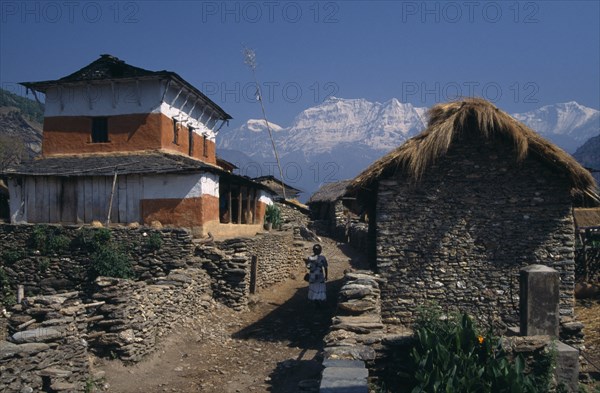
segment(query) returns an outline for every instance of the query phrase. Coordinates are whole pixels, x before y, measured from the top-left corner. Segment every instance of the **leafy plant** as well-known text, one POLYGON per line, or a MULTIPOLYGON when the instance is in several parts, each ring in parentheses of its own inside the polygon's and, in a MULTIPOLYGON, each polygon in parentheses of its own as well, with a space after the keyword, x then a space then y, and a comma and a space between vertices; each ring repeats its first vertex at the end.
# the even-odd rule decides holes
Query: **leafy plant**
POLYGON ((281 223, 281 212, 279 208, 279 207, 274 204, 272 204, 267 206, 265 216, 265 222, 270 223, 275 227, 279 226, 281 223))
POLYGON ((38 263, 38 268, 41 273, 45 273, 48 269, 50 265, 50 260, 47 258, 41 258, 38 263))
POLYGON ((512 359, 502 349, 499 338, 495 337, 489 332, 482 334, 468 314, 443 316, 439 308, 432 308, 419 315, 415 325, 415 344, 410 353, 411 363, 407 371, 401 375, 412 384, 412 393, 425 392, 497 392, 524 393, 545 392, 548 388, 550 363, 542 361, 535 372, 527 373, 525 361, 520 355, 512 359))
POLYGON ((131 278, 134 276, 130 259, 128 255, 119 247, 111 243, 106 243, 98 247, 91 257, 90 273, 93 279, 99 276, 104 276, 120 278, 131 278))
POLYGON ((2 266, 0 266, 0 302, 4 305, 8 306, 12 305, 16 303, 16 299, 11 287, 11 283, 10 279, 8 275, 2 266))
POLYGON ((20 260, 24 258, 25 258, 26 254, 24 251, 20 250, 12 249, 7 249, 9 250, 5 250, 2 254, 2 259, 7 265, 11 265, 20 260))
POLYGON ((148 251, 155 251, 160 250, 161 246, 162 248, 163 241, 162 237, 160 233, 154 232, 149 235, 146 239, 144 246, 148 251))
POLYGON ((107 243, 111 240, 112 236, 110 230, 106 228, 91 228, 85 227, 80 230, 75 238, 75 242, 77 246, 88 251, 92 252, 99 248, 102 245, 107 243))
POLYGON ((41 252, 42 254, 47 255, 64 251, 69 247, 71 240, 66 235, 62 234, 62 230, 58 227, 54 228, 47 225, 38 225, 33 230, 30 239, 30 245, 41 252))

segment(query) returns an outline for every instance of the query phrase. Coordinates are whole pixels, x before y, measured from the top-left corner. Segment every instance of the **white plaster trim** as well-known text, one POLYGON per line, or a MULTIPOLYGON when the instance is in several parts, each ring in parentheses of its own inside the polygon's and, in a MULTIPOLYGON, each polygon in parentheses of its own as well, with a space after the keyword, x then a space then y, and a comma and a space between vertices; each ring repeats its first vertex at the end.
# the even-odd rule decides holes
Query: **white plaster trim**
POLYGON ((262 189, 260 192, 260 196, 258 200, 260 202, 267 205, 271 205, 274 203, 270 196, 264 191, 262 189))
POLYGON ((143 199, 180 199, 202 197, 200 196, 208 195, 219 198, 219 187, 218 176, 210 173, 179 175, 171 174, 143 176, 143 199))

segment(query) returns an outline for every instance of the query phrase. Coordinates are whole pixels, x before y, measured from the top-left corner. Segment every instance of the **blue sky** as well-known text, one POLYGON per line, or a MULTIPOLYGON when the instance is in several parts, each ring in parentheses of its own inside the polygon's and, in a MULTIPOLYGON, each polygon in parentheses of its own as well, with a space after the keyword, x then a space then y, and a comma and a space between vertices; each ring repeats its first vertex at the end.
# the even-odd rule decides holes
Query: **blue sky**
POLYGON ((385 101, 394 97, 417 106, 427 106, 463 95, 484 96, 508 112, 522 112, 548 104, 571 101, 600 109, 600 1, 407 1, 178 1, 1 1, 0 5, 0 84, 7 90, 24 93, 15 82, 55 79, 66 75, 88 64, 104 53, 112 54, 133 65, 148 69, 174 71, 202 90, 235 118, 230 126, 236 126, 247 119, 260 117, 260 106, 253 100, 252 73, 243 62, 242 45, 255 49, 258 61, 257 76, 262 85, 269 120, 285 126, 303 109, 316 105, 328 96, 385 101))

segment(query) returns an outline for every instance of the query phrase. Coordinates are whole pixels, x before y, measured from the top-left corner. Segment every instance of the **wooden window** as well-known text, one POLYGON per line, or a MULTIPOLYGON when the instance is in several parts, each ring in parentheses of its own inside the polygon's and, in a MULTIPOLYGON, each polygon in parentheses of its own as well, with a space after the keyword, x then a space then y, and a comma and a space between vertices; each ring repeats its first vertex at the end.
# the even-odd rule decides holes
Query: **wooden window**
POLYGON ((208 149, 207 136, 205 135, 203 135, 203 153, 204 157, 208 157, 208 149))
POLYGON ((178 123, 176 119, 172 119, 173 123, 173 143, 177 145, 179 141, 178 142, 179 131, 179 127, 178 123))
POLYGON ((108 135, 108 117, 94 117, 92 120, 92 124, 91 137, 92 143, 105 143, 109 142, 108 135))
POLYGON ((194 150, 194 127, 193 129, 190 125, 189 130, 189 156, 193 156, 194 150))

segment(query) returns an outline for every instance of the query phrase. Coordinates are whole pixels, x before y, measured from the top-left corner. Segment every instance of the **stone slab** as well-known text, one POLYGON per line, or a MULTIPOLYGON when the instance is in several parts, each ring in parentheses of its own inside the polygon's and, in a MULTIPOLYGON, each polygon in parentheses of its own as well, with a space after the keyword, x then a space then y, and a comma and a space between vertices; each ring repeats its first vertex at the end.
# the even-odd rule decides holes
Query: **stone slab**
POLYGON ((362 360, 339 359, 325 359, 322 364, 326 368, 332 367, 353 368, 365 368, 365 364, 362 360))
POLYGON ((556 342, 556 346, 557 352, 555 373, 558 383, 564 383, 571 392, 578 392, 579 360, 579 351, 576 349, 562 342, 556 342))

